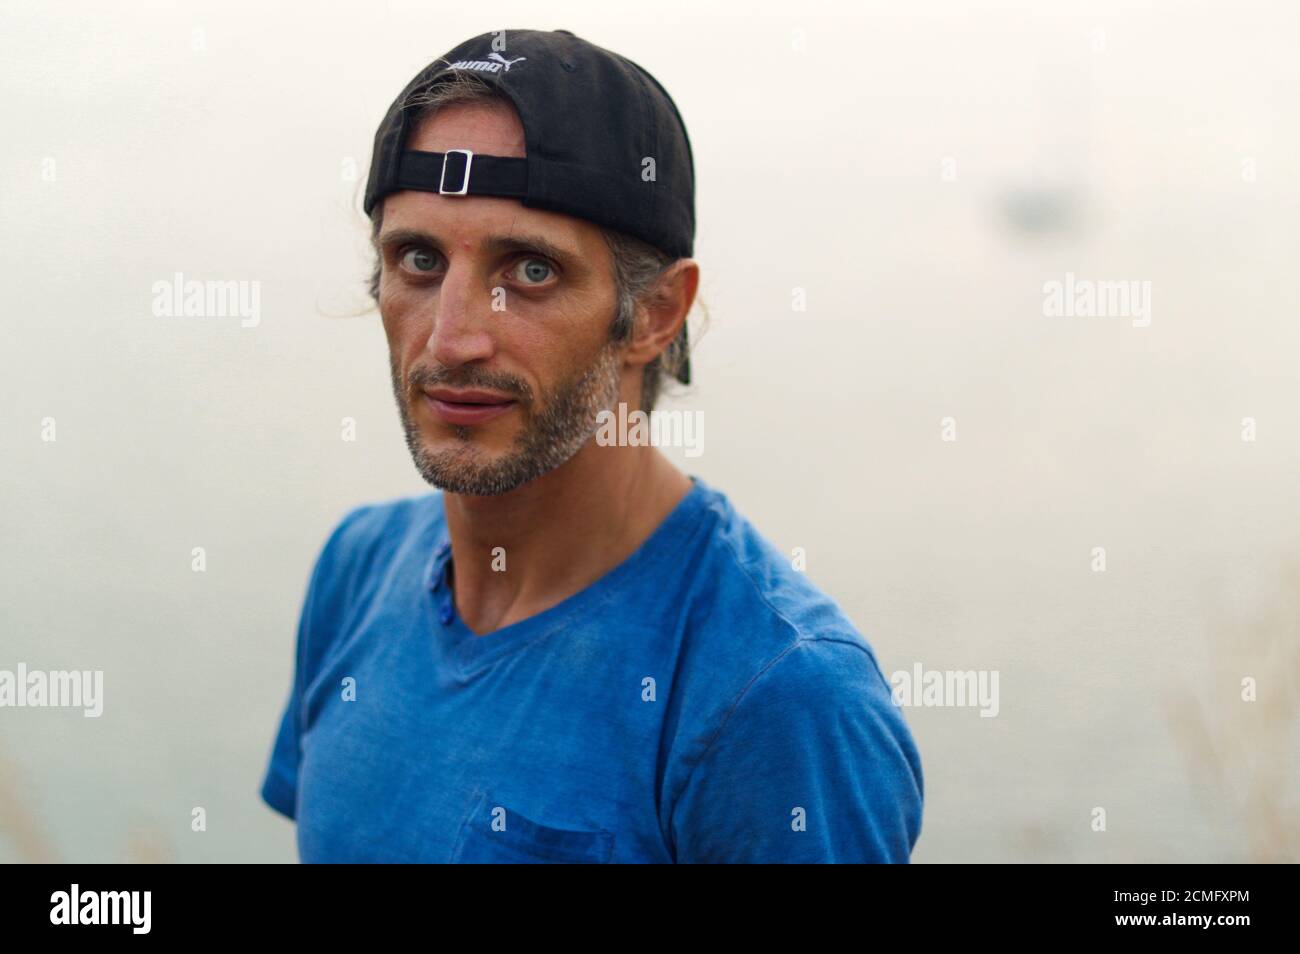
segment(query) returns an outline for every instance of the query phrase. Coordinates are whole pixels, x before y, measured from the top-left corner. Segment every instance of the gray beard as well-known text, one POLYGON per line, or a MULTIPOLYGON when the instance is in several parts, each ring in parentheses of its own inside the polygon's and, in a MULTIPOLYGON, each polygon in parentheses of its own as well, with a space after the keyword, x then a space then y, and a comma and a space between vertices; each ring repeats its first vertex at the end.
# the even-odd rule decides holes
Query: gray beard
POLYGON ((395 396, 409 449, 418 472, 427 483, 450 493, 485 496, 507 493, 561 466, 573 457, 596 432, 598 412, 612 409, 619 393, 621 373, 618 347, 607 342, 593 364, 555 390, 539 415, 532 415, 532 393, 525 383, 512 377, 500 378, 477 371, 463 376, 420 368, 403 387, 393 358, 389 358, 395 396), (454 386, 491 388, 519 398, 517 409, 525 415, 524 425, 511 448, 499 459, 489 460, 476 441, 473 427, 456 426, 451 429, 458 446, 448 450, 432 451, 426 445, 409 407, 412 400, 422 400, 422 388, 454 382, 454 386))

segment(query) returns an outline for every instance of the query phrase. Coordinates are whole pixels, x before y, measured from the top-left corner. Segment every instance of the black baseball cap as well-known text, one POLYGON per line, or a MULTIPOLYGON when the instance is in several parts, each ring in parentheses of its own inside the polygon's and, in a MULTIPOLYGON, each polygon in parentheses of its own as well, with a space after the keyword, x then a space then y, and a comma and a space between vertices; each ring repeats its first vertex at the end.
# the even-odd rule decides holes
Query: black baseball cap
MULTIPOLYGON (((364 202, 368 217, 384 196, 407 188, 449 195, 480 195, 517 198, 525 206, 564 213, 628 234, 678 258, 692 256, 695 226, 693 154, 685 126, 671 97, 652 75, 628 59, 580 38, 569 31, 502 30, 486 33, 463 42, 419 72, 391 105, 377 132, 364 202), (456 149, 441 153, 405 149, 417 106, 407 106, 414 95, 428 90, 453 71, 471 71, 512 102, 525 131, 526 157, 502 157, 456 149)), ((690 382, 689 356, 684 354, 678 380, 690 382)))

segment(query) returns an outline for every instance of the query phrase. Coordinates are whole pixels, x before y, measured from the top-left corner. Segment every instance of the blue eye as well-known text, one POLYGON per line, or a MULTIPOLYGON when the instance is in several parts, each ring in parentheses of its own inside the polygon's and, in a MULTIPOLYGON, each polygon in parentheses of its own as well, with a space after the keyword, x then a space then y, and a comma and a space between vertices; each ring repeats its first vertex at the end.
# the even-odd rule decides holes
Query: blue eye
POLYGON ((433 270, 437 264, 437 259, 435 254, 426 249, 420 248, 412 248, 404 253, 401 259, 402 266, 416 272, 425 272, 433 270))
POLYGON ((551 277, 554 270, 552 266, 543 259, 535 258, 521 259, 526 284, 541 284, 551 277))

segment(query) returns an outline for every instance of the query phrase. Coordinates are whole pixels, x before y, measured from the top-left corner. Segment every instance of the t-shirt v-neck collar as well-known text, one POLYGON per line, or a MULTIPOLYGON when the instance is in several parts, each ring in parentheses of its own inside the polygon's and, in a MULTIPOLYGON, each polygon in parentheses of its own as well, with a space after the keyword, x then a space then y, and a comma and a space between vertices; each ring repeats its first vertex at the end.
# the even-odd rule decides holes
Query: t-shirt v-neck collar
MULTIPOLYGON (((474 667, 521 648, 564 627, 573 618, 595 613, 602 604, 616 596, 629 581, 635 579, 642 565, 651 562, 657 553, 677 551, 696 525, 709 493, 709 486, 692 474, 692 488, 652 533, 633 553, 590 585, 546 610, 487 634, 476 635, 461 619, 455 607, 452 587, 447 578, 452 555, 450 538, 444 514, 425 575, 426 607, 431 611, 433 631, 449 655, 463 666, 474 667)), ((443 506, 439 495, 438 506, 443 506)))

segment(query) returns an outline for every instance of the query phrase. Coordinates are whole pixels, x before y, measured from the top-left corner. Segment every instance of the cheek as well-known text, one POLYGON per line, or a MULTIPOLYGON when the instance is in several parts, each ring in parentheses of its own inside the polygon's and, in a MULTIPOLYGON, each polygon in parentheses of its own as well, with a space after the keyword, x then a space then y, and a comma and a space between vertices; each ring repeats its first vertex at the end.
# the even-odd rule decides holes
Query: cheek
POLYGON ((417 295, 397 282, 381 278, 379 289, 378 304, 382 322, 391 350, 398 355, 420 350, 428 336, 430 329, 422 326, 420 316, 429 314, 427 302, 420 301, 417 295))
POLYGON ((503 325, 502 347, 537 367, 548 369, 552 375, 560 377, 590 363, 607 341, 615 307, 612 293, 607 295, 585 288, 576 292, 539 303, 525 302, 516 305, 511 320, 503 325))
POLYGON ((592 359, 597 343, 590 326, 591 316, 551 307, 531 314, 520 308, 501 327, 497 339, 498 353, 513 371, 528 378, 536 391, 549 392, 567 382, 592 359))

